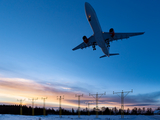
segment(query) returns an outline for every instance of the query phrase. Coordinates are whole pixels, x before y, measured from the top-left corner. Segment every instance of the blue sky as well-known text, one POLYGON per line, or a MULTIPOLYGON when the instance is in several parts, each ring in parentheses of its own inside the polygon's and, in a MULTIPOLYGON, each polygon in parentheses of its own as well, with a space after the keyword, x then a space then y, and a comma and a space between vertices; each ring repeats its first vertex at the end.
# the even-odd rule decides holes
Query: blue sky
MULTIPOLYGON (((145 103, 152 107, 159 105, 158 99, 160 99, 159 88, 160 81, 159 72, 160 65, 159 48, 160 43, 159 38, 160 19, 159 8, 160 1, 156 0, 152 1, 148 0, 136 0, 132 1, 124 0, 120 1, 116 0, 111 1, 101 0, 103 1, 89 0, 68 0, 70 1, 62 0, 22 0, 7 0, 9 1, 1 0, 0 3, 0 57, 0 68, 1 86, 1 90, 5 91, 10 86, 5 84, 11 84, 10 80, 15 80, 20 87, 19 82, 25 80, 29 80, 36 84, 43 85, 50 85, 49 88, 56 89, 55 96, 60 95, 59 93, 66 94, 72 93, 74 98, 74 93, 84 93, 88 98, 88 93, 94 93, 98 92, 102 93, 106 90, 106 98, 117 99, 117 106, 120 101, 119 96, 112 95, 113 91, 129 90, 133 89, 134 92, 128 95, 128 104, 138 104, 145 103), (73 48, 82 42, 82 38, 85 34, 88 37, 93 34, 92 30, 85 16, 84 3, 89 2, 95 10, 99 20, 101 27, 104 32, 108 32, 110 28, 114 28, 115 32, 145 32, 144 35, 134 37, 111 43, 110 53, 120 53, 120 55, 101 59, 98 58, 104 54, 98 46, 96 51, 93 51, 91 47, 82 50, 72 51, 73 48), (139 102, 134 100, 140 98, 139 102), (147 100, 152 98, 152 101, 147 100), (132 98, 136 98, 131 101, 132 98)), ((23 96, 23 89, 21 94, 15 92, 17 97, 24 97, 31 94, 31 92, 26 90, 23 96)), ((11 98, 1 95, 4 99, 1 103, 12 101, 11 98)), ((11 93, 14 88, 13 86, 12 89, 7 91, 6 94, 11 93)), ((24 86, 31 90, 30 86, 24 86)), ((36 96, 36 92, 32 96, 36 96)), ((45 96, 44 92, 41 96, 45 96)))

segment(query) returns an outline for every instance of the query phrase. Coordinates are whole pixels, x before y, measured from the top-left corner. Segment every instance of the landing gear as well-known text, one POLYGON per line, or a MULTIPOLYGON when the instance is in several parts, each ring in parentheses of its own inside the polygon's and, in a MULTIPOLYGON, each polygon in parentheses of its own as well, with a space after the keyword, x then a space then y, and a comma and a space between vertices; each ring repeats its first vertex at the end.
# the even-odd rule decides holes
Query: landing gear
POLYGON ((107 45, 107 47, 110 47, 110 44, 109 39, 106 39, 105 41, 107 45))
POLYGON ((107 47, 110 47, 110 45, 107 45, 107 47))
POLYGON ((111 42, 107 41, 107 47, 110 47, 110 43, 111 42))
POLYGON ((92 45, 93 50, 96 50, 95 45, 92 45))

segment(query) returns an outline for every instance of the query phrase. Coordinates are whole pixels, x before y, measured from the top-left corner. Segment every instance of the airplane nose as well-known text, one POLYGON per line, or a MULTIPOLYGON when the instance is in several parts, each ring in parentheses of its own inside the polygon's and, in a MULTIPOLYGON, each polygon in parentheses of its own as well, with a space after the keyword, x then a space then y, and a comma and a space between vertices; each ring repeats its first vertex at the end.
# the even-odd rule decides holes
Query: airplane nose
POLYGON ((85 6, 89 3, 85 2, 85 6))
POLYGON ((85 7, 89 6, 89 3, 87 2, 85 2, 85 7))

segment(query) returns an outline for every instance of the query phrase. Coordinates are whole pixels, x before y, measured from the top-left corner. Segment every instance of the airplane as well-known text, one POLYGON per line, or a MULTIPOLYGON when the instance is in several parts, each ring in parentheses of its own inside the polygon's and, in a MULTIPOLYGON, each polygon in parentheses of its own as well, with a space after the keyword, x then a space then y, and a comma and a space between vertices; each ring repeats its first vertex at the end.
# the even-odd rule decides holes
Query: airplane
POLYGON ((114 56, 112 55, 119 55, 119 53, 110 53, 109 50, 110 46, 110 42, 124 39, 126 38, 126 39, 130 37, 144 34, 144 32, 130 33, 118 33, 114 32, 114 29, 112 28, 108 31, 110 32, 102 32, 101 26, 100 25, 96 14, 95 11, 91 5, 87 2, 85 2, 85 13, 88 21, 92 29, 94 34, 88 38, 85 36, 83 36, 83 42, 71 50, 73 50, 73 51, 78 49, 82 49, 87 47, 92 46, 93 50, 96 50, 96 47, 94 46, 98 45, 101 49, 103 51, 104 55, 99 58, 114 56))

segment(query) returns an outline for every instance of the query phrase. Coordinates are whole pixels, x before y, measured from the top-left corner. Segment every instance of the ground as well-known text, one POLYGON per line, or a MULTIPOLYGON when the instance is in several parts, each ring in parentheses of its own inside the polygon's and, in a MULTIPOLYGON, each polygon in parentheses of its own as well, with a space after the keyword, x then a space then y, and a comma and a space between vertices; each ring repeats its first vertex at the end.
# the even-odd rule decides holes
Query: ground
MULTIPOLYGON (((32 116, 16 115, 8 115, 4 114, 6 115, 0 115, 0 120, 78 120, 76 119, 87 120, 95 120, 97 119, 95 115, 88 116, 82 115, 81 115, 79 119, 78 117, 77 115, 67 115, 69 116, 65 115, 61 117, 63 118, 61 118, 57 115, 40 116, 32 116)), ((122 119, 127 120, 160 120, 160 115, 144 116, 146 115, 127 115, 122 119)), ((98 118, 100 120, 122 120, 120 115, 99 115, 98 118)))

